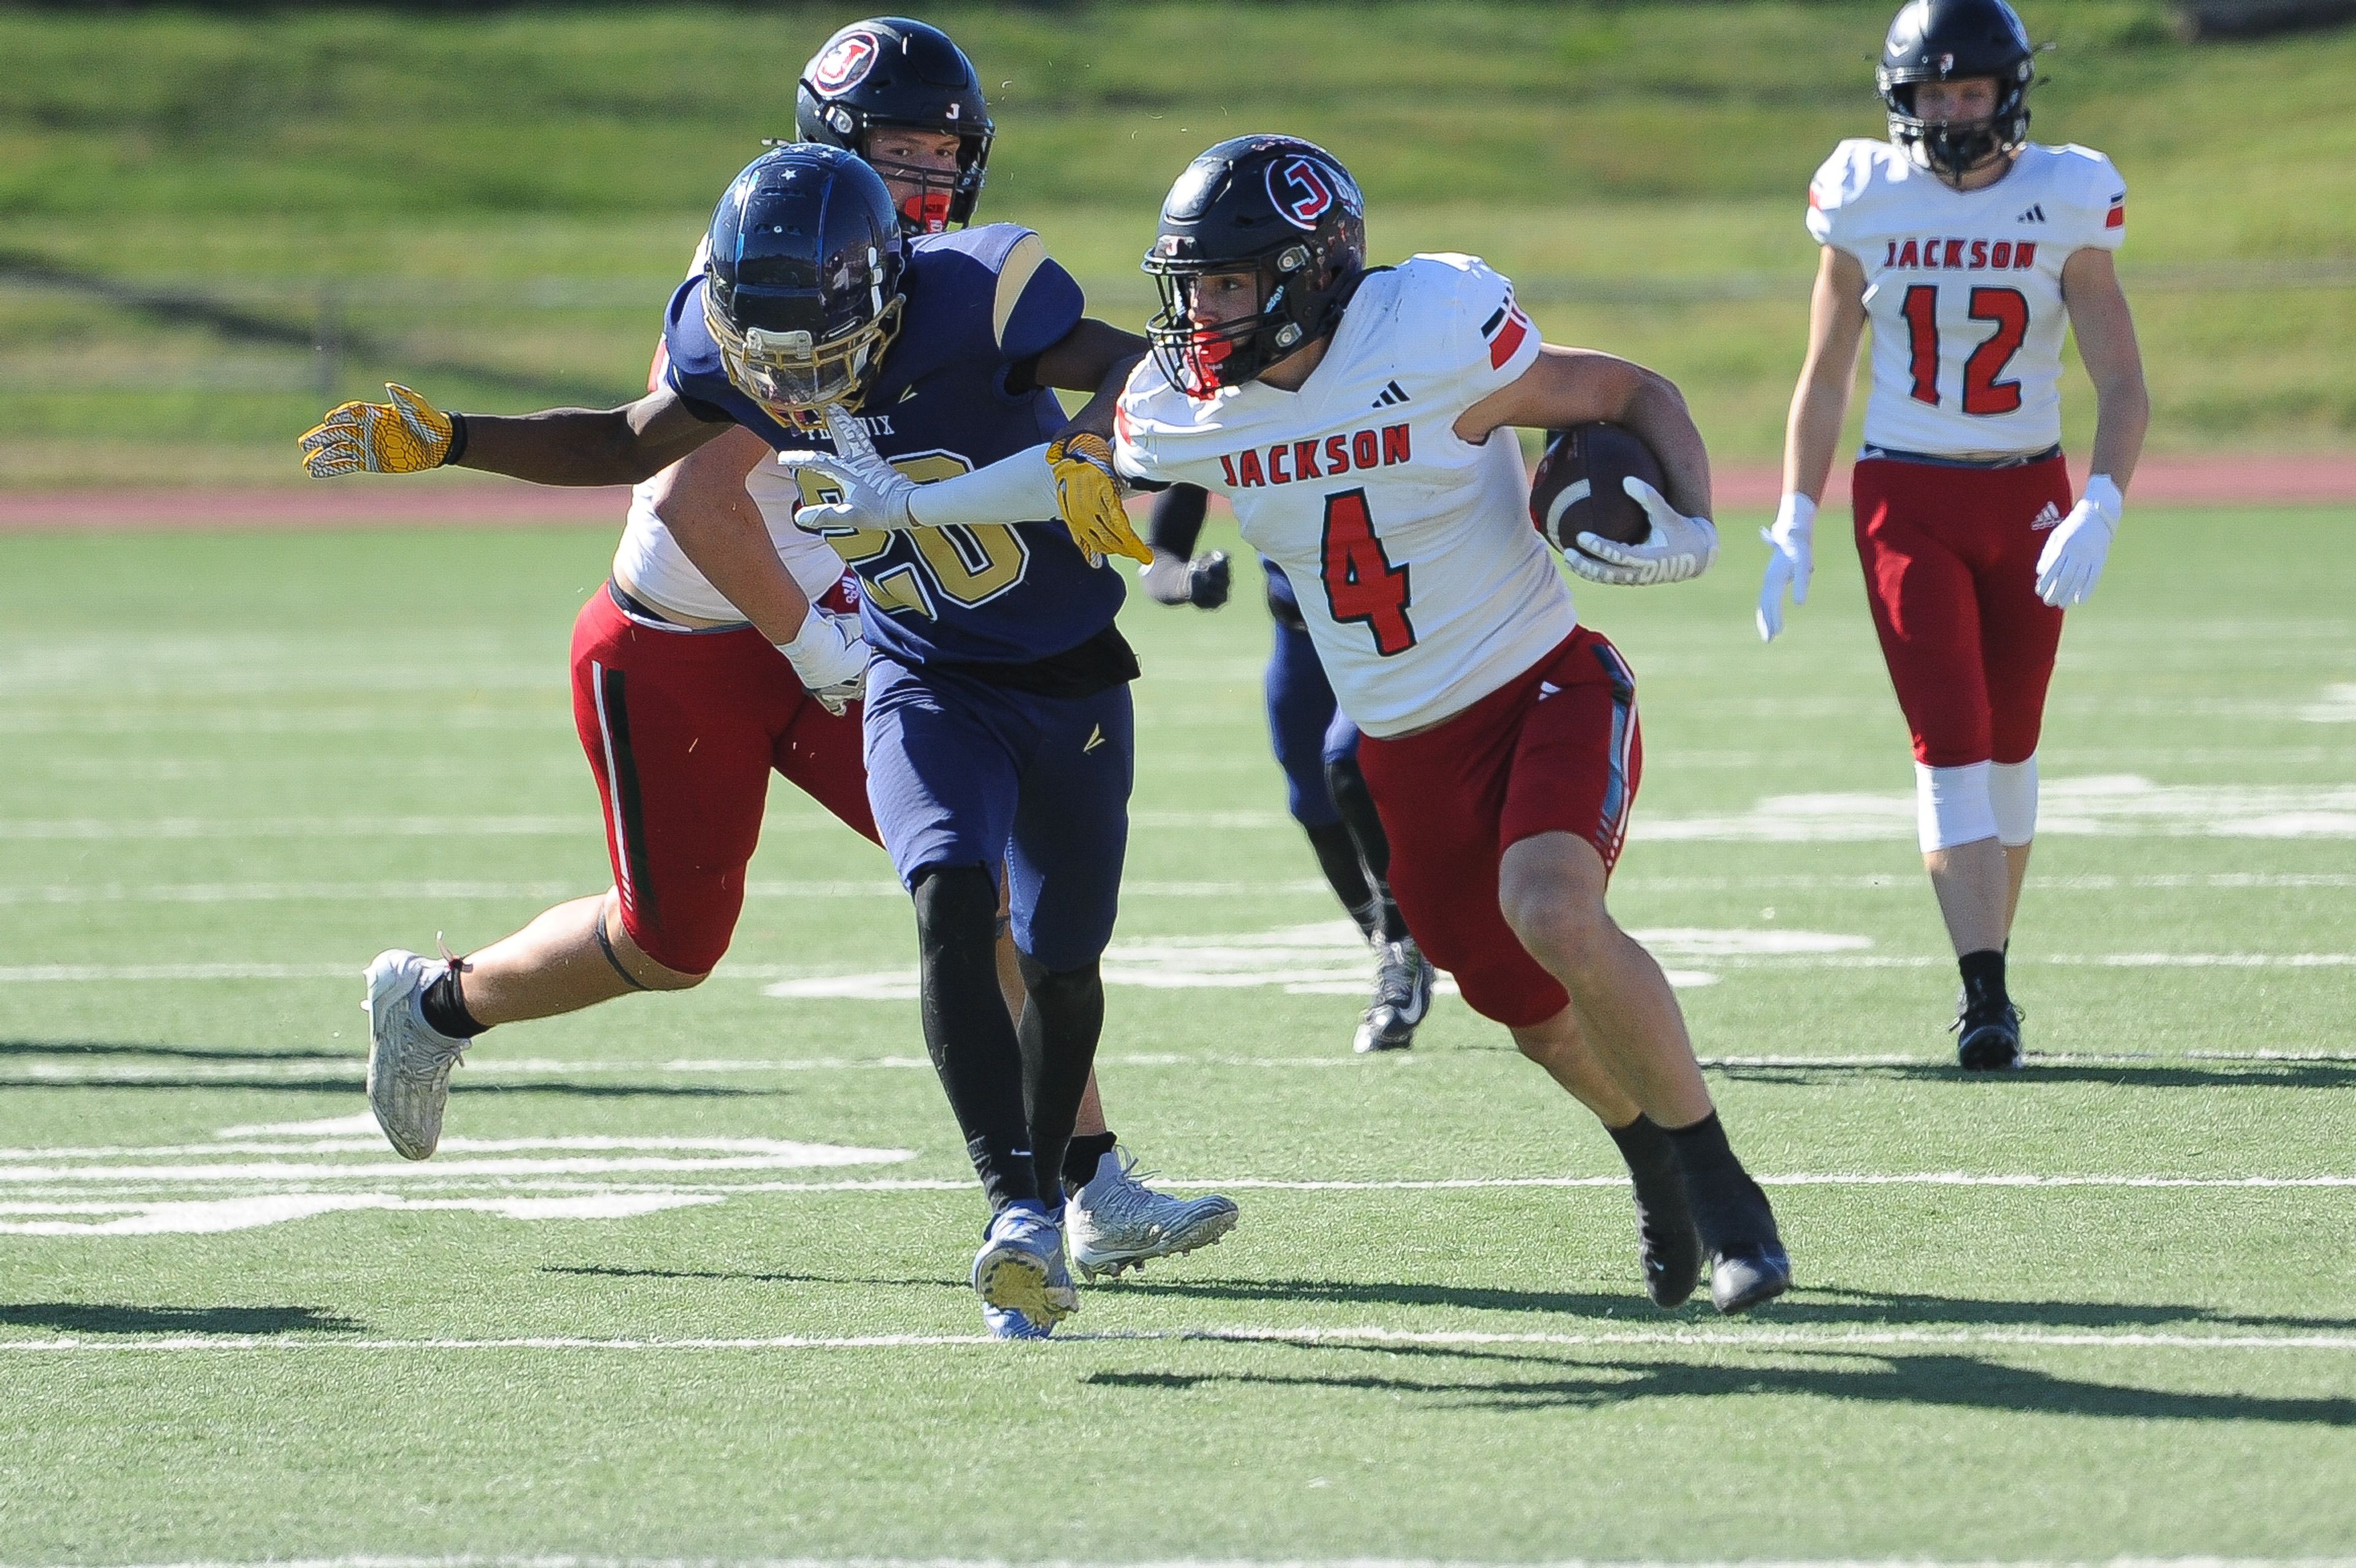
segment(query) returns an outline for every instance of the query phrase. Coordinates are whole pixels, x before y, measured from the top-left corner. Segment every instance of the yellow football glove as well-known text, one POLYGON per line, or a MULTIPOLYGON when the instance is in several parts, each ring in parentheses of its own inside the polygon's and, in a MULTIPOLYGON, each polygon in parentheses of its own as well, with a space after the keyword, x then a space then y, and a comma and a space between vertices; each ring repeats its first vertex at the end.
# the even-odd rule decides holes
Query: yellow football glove
POLYGON ((304 466, 312 476, 325 478, 355 472, 411 473, 440 466, 449 459, 455 437, 455 421, 407 387, 387 383, 391 403, 347 402, 337 407, 300 439, 304 466))
POLYGON ((1080 432, 1051 442, 1045 455, 1055 480, 1060 516, 1091 564, 1099 563, 1108 554, 1117 554, 1151 565, 1153 554, 1130 526, 1121 502, 1109 443, 1101 435, 1080 432))

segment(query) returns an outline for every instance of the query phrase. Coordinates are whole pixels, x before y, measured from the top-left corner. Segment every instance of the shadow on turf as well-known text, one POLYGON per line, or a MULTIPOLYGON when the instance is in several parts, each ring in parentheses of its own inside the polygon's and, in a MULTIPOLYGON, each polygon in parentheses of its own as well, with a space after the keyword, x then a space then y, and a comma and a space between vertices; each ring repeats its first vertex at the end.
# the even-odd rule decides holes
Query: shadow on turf
POLYGON ((213 1334, 251 1337, 298 1332, 357 1333, 368 1326, 349 1317, 307 1307, 155 1307, 115 1304, 48 1302, 0 1305, 0 1325, 42 1328, 85 1333, 135 1334, 213 1334))
MULTIPOLYGON (((2097 1416, 2130 1420, 2253 1421, 2336 1426, 2356 1425, 2356 1400, 2187 1392, 2077 1381, 1991 1360, 1949 1353, 1892 1356, 1871 1352, 1774 1348, 1774 1354, 1811 1364, 1791 1367, 1715 1366, 1617 1360, 1580 1363, 1580 1374, 1531 1379, 1502 1377, 1426 1380, 1381 1374, 1097 1372, 1081 1381, 1091 1387, 1183 1391, 1207 1385, 1359 1390, 1405 1397, 1423 1396, 1451 1406, 1504 1412, 1600 1407, 1651 1399, 1713 1398, 1729 1395, 1804 1396, 1837 1401, 2097 1416)), ((1306 1354, 1404 1356, 1494 1369, 1560 1360, 1529 1353, 1433 1346, 1328 1345, 1284 1347, 1306 1354)))
POLYGON ((0 1057, 82 1057, 91 1056, 158 1058, 200 1061, 261 1062, 349 1062, 351 1051, 275 1051, 99 1041, 0 1040, 0 1057))
POLYGON ((2286 1088, 2356 1088, 2356 1061, 2254 1061, 2236 1063, 2077 1061, 2066 1058, 2031 1055, 2018 1073, 1966 1072, 1954 1063, 1934 1061, 1863 1065, 1825 1064, 1711 1065, 1711 1074, 1731 1080, 1793 1085, 1811 1085, 1833 1079, 1964 1083, 2021 1086, 2055 1083, 2085 1083, 2149 1089, 2286 1088))
POLYGON ((687 1270, 598 1265, 541 1265, 544 1274, 628 1279, 812 1285, 846 1285, 900 1287, 923 1287, 960 1292, 970 1291, 967 1281, 931 1277, 866 1277, 766 1272, 687 1270))
MULTIPOLYGON (((1961 1326, 2145 1328, 2192 1325, 2226 1328, 2334 1331, 2356 1330, 2356 1317, 2314 1317, 2230 1313, 2186 1304, 1968 1299, 1844 1289, 1804 1289, 1783 1296, 1763 1314, 1780 1326, 1837 1325, 1894 1328, 1961 1326)), ((1280 1280, 1131 1281, 1107 1290, 1183 1299, 1298 1303, 1313 1302, 1517 1312, 1667 1324, 1705 1312, 1706 1301, 1676 1315, 1649 1310, 1633 1292, 1616 1295, 1400 1283, 1280 1280)))

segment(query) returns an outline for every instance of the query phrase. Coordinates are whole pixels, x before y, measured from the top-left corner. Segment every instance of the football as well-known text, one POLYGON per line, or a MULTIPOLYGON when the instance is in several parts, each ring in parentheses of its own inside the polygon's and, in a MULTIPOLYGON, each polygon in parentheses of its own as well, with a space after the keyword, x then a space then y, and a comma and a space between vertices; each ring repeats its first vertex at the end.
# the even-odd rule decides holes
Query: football
POLYGON ((1632 475, 1659 489, 1665 480, 1662 467, 1644 442, 1622 425, 1595 421, 1551 433, 1533 478, 1529 512, 1534 527, 1559 550, 1575 550, 1577 536, 1585 531, 1627 545, 1642 541, 1651 527, 1644 509, 1625 493, 1622 481, 1632 475))

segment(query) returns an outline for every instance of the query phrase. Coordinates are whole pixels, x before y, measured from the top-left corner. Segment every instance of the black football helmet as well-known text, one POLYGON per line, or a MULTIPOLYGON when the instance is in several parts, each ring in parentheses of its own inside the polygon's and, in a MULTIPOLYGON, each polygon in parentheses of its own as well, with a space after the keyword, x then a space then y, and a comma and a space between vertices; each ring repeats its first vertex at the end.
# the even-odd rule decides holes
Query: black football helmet
POLYGON ((994 129, 977 73, 969 59, 943 32, 920 21, 881 16, 854 23, 837 32, 803 69, 797 96, 798 139, 841 147, 867 158, 885 177, 918 188, 899 211, 903 227, 912 236, 969 223, 982 185, 994 129), (869 133, 887 126, 947 133, 959 138, 955 173, 874 160, 869 154, 869 133))
POLYGON ((808 430, 819 425, 826 404, 857 407, 901 323, 905 243, 890 195, 877 173, 854 155, 831 146, 790 144, 767 152, 743 170, 722 197, 710 224, 704 264, 704 316, 732 384, 779 419, 808 430))
POLYGON ((2026 141, 2030 118, 2026 96, 2033 80, 2034 48, 2018 15, 2005 0, 1909 0, 1892 20, 1875 77, 1887 109, 1890 138, 1919 165, 1951 181, 2015 149, 2026 141), (1987 120, 1931 123, 1915 114, 1915 89, 1920 83, 1991 77, 1998 90, 1996 110, 1987 120))
POLYGON ((1174 184, 1162 208, 1159 232, 1141 266, 1156 279, 1164 308, 1148 325, 1152 352, 1173 384, 1193 398, 1248 382, 1270 366, 1334 328, 1366 265, 1363 198, 1355 182, 1338 160, 1314 144, 1298 138, 1262 134, 1225 140, 1194 159, 1174 184), (1194 284, 1204 274, 1255 271, 1259 282, 1257 314, 1213 325, 1198 325, 1192 318, 1194 284))

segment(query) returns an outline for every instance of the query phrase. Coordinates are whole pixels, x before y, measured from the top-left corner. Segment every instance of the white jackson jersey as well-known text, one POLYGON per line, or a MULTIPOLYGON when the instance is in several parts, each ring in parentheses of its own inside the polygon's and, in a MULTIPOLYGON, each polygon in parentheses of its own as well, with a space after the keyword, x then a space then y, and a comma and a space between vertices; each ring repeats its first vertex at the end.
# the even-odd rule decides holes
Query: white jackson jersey
POLYGON ((1872 382, 1863 434, 1869 448, 1942 454, 1997 455, 2038 452, 2059 443, 2062 351, 2067 323, 2062 294, 2062 268, 2073 252, 2089 246, 2115 251, 2124 241, 2126 187, 2107 157, 2084 146, 2029 144, 2020 150, 2010 172, 1993 185, 1968 192, 1950 187, 1890 143, 1854 139, 1841 142, 1810 183, 1806 223, 1812 237, 1857 258, 1866 273, 1864 302, 1872 331, 1872 382))
POLYGON ((1132 374, 1116 418, 1116 465, 1130 478, 1196 485, 1230 499, 1246 540, 1286 571, 1341 709, 1369 735, 1394 736, 1451 717, 1527 670, 1577 627, 1569 592, 1527 516, 1528 479, 1510 429, 1476 446, 1458 439, 1451 427, 1466 409, 1519 378, 1539 356, 1539 339, 1503 277, 1472 256, 1435 253, 1367 275, 1348 304, 1323 358, 1297 393, 1255 381, 1194 400, 1173 386, 1151 356, 1132 374))

